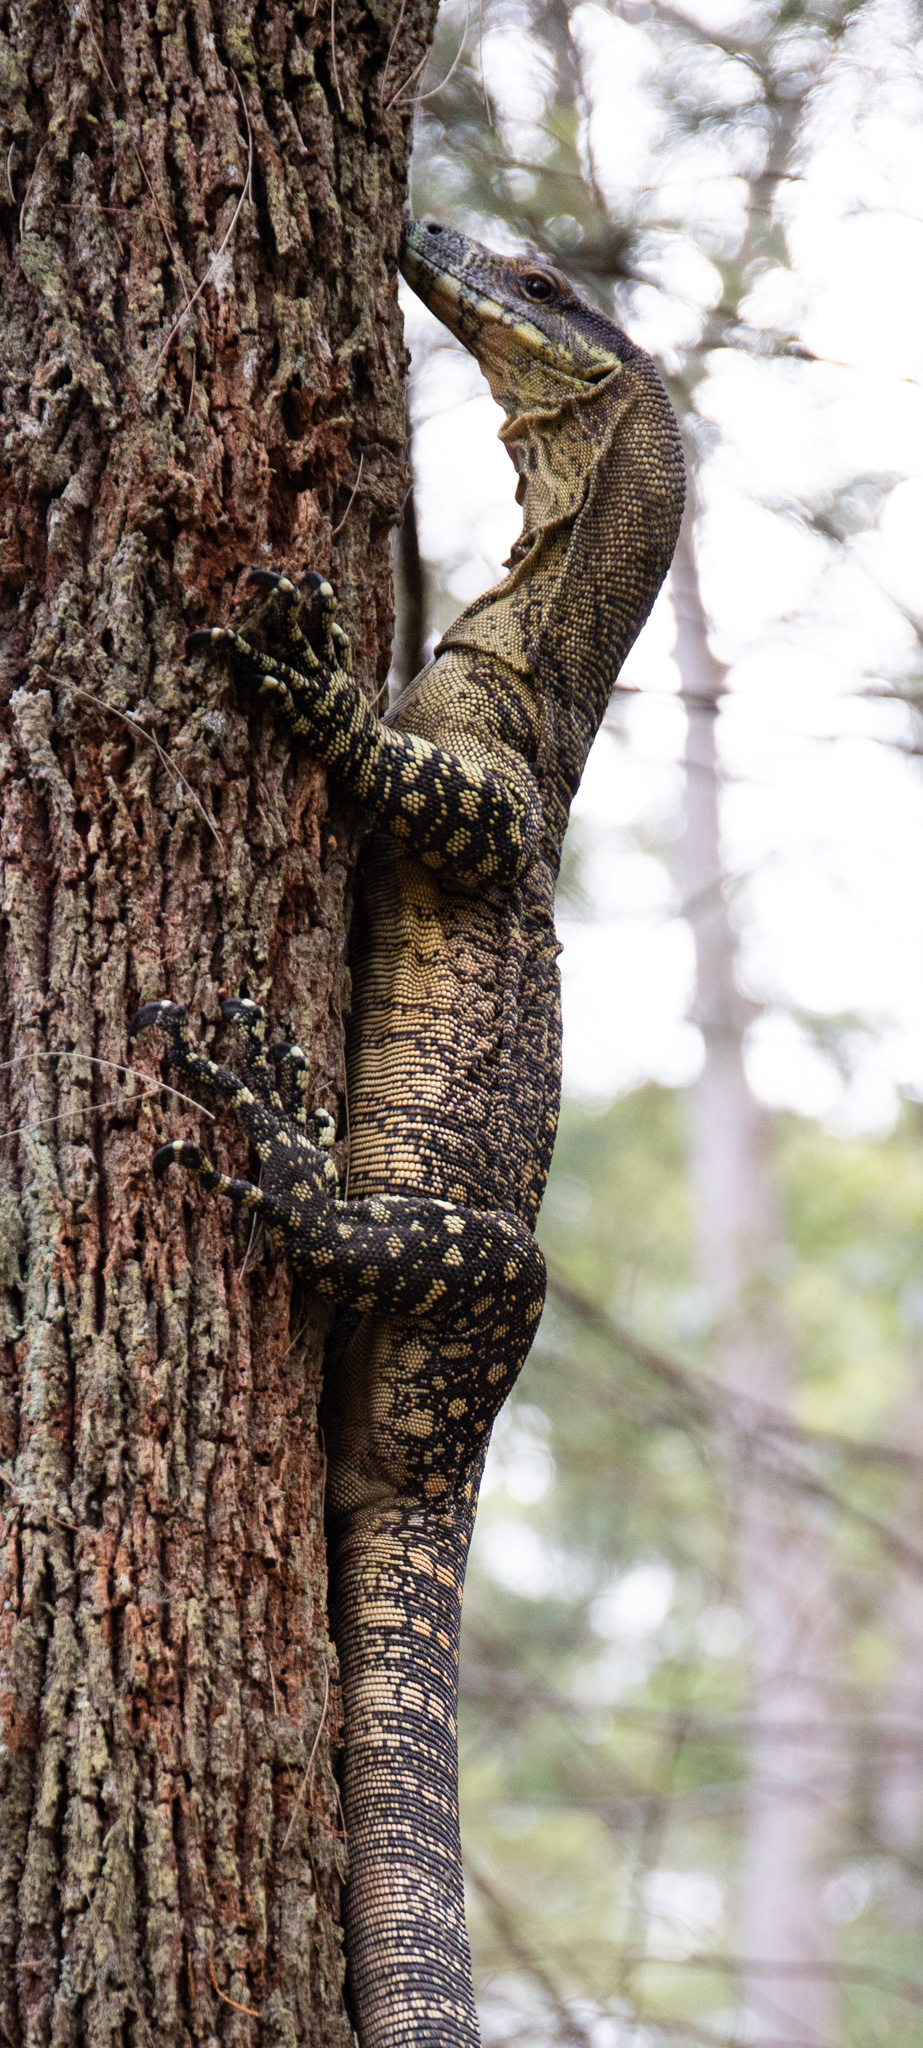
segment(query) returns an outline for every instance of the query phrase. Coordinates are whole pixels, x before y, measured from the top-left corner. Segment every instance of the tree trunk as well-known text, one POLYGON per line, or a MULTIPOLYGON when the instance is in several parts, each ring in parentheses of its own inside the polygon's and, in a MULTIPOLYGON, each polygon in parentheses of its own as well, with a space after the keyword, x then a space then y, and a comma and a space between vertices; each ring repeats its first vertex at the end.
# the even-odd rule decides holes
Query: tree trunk
POLYGON ((324 1607, 323 1460, 314 1423, 324 1319, 219 1205, 178 1176, 154 1187, 151 1148, 167 1136, 203 1134, 220 1167, 246 1174, 249 1162, 233 1126, 159 1089, 156 1045, 128 1049, 126 1025, 139 1003, 162 994, 184 1001, 206 1039, 227 993, 266 1001, 273 1026, 309 1052, 317 1101, 343 1116, 345 925, 355 820, 329 807, 324 774, 222 676, 182 668, 185 630, 226 617, 244 565, 319 566, 332 576, 369 691, 385 683, 391 622, 388 533, 404 495, 400 336, 394 276, 407 155, 406 81, 428 45, 433 0, 407 0, 401 11, 225 1, 0 6, 0 350, 4 405, 0 587, 2 854, 0 909, 0 1414, 6 1518, 0 1619, 6 1747, 0 1794, 0 2033, 15 2046, 348 2043, 338 1909, 345 1854, 331 1759, 340 1706, 324 1607))
MULTIPOLYGON (((735 1446, 730 1476, 740 1599, 748 1627, 751 1726, 747 1808, 739 1892, 738 1943, 749 2040, 779 2048, 822 2048, 836 2037, 833 1985, 810 1971, 829 1962, 829 1932, 819 1911, 823 1853, 831 1841, 831 1813, 839 1790, 828 1714, 832 1651, 832 1596, 822 1531, 813 1524, 806 1504, 774 1489, 764 1463, 748 1460, 743 1436, 735 1446)), ((743 1055, 747 1007, 735 980, 735 937, 728 910, 721 852, 716 718, 724 673, 710 650, 693 546, 693 519, 687 512, 672 571, 677 621, 676 653, 687 709, 687 817, 681 879, 696 946, 698 988, 696 1016, 706 1047, 702 1073, 691 1093, 690 1152, 698 1221, 700 1271, 709 1302, 717 1367, 728 1389, 743 1397, 742 1417, 752 1402, 790 1412, 795 1364, 775 1290, 784 1240, 769 1155, 767 1122, 747 1084, 743 1055)))
MULTIPOLYGON (((920 1738, 920 1724, 923 1713, 923 1587, 919 1573, 897 1564, 885 1598, 885 1616, 894 1646, 894 1662, 885 1693, 885 1708, 874 1738, 874 1764, 878 1832, 883 1843, 912 1859, 918 1859, 923 1837, 923 1753, 920 1738)), ((923 1523, 923 1351, 918 1309, 909 1348, 910 1387, 897 1423, 896 1440, 922 1461, 902 1487, 897 1522, 900 1528, 918 1532, 923 1523)), ((919 1915, 921 1896, 917 1885, 915 1905, 919 1915)), ((913 1303, 907 1302, 905 1313, 913 1314, 913 1303)))

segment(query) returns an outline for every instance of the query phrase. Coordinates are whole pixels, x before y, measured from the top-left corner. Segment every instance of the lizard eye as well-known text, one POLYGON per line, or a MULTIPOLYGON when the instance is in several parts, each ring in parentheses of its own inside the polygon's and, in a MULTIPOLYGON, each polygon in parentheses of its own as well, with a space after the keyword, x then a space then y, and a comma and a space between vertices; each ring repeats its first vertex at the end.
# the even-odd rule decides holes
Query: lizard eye
POLYGON ((547 276, 540 272, 527 274, 521 281, 521 288, 527 297, 535 301, 547 301, 555 297, 555 288, 553 283, 547 276))

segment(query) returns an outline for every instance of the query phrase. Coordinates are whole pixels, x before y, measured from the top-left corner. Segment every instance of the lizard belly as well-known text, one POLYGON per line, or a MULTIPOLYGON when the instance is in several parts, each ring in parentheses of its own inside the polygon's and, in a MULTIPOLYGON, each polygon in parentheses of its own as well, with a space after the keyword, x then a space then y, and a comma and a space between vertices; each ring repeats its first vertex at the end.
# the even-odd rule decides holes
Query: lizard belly
POLYGON ((351 1133, 350 1194, 358 1198, 385 1191, 523 1212, 526 1183, 533 1181, 536 1147, 545 1155, 543 1127, 556 1119, 559 1023, 550 879, 540 867, 518 889, 475 896, 447 888, 423 864, 380 837, 369 846, 356 920, 354 996, 348 1046, 348 1078, 351 1133))

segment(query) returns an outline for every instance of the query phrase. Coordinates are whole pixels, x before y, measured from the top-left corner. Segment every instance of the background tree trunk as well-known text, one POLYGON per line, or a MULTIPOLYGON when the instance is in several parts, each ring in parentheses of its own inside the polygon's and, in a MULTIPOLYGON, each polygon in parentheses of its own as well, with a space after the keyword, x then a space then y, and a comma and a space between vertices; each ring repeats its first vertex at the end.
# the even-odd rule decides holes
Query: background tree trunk
POLYGON ((314 1423, 323 1319, 218 1205, 177 1177, 158 1192, 149 1171, 154 1143, 200 1130, 222 1168, 248 1171, 239 1133, 109 1062, 159 1075, 157 1043, 127 1050, 126 1024, 138 1003, 161 994, 183 1000, 207 1040, 223 994, 247 992, 311 1055, 318 1101, 342 1115, 346 905, 355 822, 329 813, 324 775, 221 675, 182 668, 185 630, 226 616, 244 564, 319 565, 336 579, 360 674, 373 692, 385 683, 391 622, 388 534, 404 495, 401 351, 394 272, 407 154, 407 101, 388 108, 428 46, 433 0, 407 0, 400 17, 376 8, 161 0, 0 7, 0 352, 3 392, 0 751, 3 865, 0 904, 0 1240, 4 1582, 0 1595, 6 1746, 0 1815, 0 2032, 12 2044, 346 2043, 338 1914, 344 1854, 330 1752, 339 1727, 335 1665, 325 1618, 323 1463, 314 1423))
MULTIPOLYGON (((892 1624, 895 1655, 875 1742, 877 1830, 882 1843, 899 1851, 907 1860, 908 1872, 917 1878, 910 1909, 918 1925, 923 1912, 923 1886, 920 1882, 919 1853, 923 1837, 923 1751, 920 1725, 923 1702, 923 1587, 920 1574, 896 1563, 884 1603, 892 1624)), ((903 1310, 911 1326, 908 1360, 910 1382, 898 1419, 897 1439, 906 1451, 916 1454, 919 1466, 906 1477, 899 1500, 896 1521, 899 1528, 917 1533, 923 1526, 923 1342, 919 1301, 909 1290, 903 1310)))
POLYGON ((694 933, 697 969, 696 1017, 704 1042, 704 1068, 690 1092, 690 1174, 695 1193, 699 1264, 713 1330, 716 1364, 729 1391, 742 1397, 741 1428, 729 1470, 739 1595, 748 1633, 750 1678, 747 1810, 739 1885, 738 1948, 748 2039, 782 2048, 832 2043, 837 2033, 836 1987, 824 1973, 832 1961, 830 1929, 819 1908, 824 1858, 835 1842, 834 1816, 841 1794, 830 1714, 833 1693, 834 1595, 824 1536, 807 1503, 774 1487, 751 1420, 756 1456, 746 1457, 747 1419, 756 1405, 790 1416, 797 1374, 777 1293, 785 1242, 769 1149, 769 1121, 751 1093, 744 1066, 744 1037, 749 1008, 737 985, 735 943, 721 849, 716 726, 724 672, 710 649, 694 551, 694 506, 687 511, 671 574, 677 622, 676 649, 688 719, 686 821, 681 867, 686 913, 694 933))

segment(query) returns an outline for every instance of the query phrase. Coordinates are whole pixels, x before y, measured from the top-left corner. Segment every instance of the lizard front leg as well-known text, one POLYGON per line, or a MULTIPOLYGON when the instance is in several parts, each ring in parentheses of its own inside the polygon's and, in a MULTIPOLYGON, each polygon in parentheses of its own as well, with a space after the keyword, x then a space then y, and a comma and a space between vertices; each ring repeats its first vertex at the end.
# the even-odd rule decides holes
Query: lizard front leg
MULTIPOLYGON (((292 1264, 320 1294, 364 1312, 384 1306, 395 1315, 444 1320, 475 1302, 483 1319, 501 1311, 534 1327, 543 1297, 543 1265, 533 1237, 517 1216, 430 1199, 384 1195, 347 1203, 336 1198, 336 1173, 326 1145, 312 1143, 283 1101, 277 1078, 295 1050, 287 1045, 264 1053, 265 1022, 259 1006, 240 999, 222 1004, 223 1014, 245 1032, 248 1081, 200 1053, 190 1040, 185 1009, 174 1002, 151 1002, 135 1015, 132 1033, 158 1025, 166 1038, 168 1063, 188 1077, 216 1089, 241 1118, 261 1165, 261 1185, 220 1175, 198 1146, 178 1140, 158 1150, 153 1165, 159 1178, 175 1163, 196 1172, 207 1187, 259 1215, 292 1264)), ((329 1140, 332 1121, 321 1111, 323 1136, 329 1140)))
POLYGON ((538 843, 543 816, 531 767, 514 748, 504 747, 491 733, 471 732, 455 752, 419 735, 390 728, 372 710, 353 675, 347 638, 332 616, 332 587, 313 572, 302 596, 288 578, 254 570, 255 581, 272 585, 275 603, 258 622, 270 651, 258 649, 247 631, 216 627, 191 634, 187 644, 190 654, 213 653, 226 657, 246 685, 276 700, 292 728, 308 748, 348 785, 375 819, 431 867, 465 887, 477 888, 489 881, 507 887, 523 873, 538 843))

